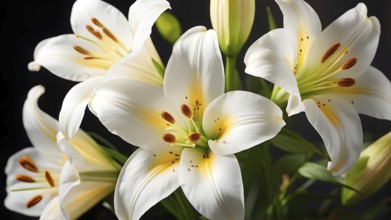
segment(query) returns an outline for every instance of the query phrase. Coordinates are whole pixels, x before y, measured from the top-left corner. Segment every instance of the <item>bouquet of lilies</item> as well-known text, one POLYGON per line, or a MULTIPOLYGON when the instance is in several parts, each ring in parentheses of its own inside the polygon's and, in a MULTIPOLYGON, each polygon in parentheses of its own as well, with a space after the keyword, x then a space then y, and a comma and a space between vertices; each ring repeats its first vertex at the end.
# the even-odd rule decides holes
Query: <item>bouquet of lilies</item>
POLYGON ((323 30, 318 15, 304 0, 275 0, 283 14, 283 28, 276 28, 273 16, 268 9, 269 32, 260 37, 247 48, 243 47, 251 32, 255 13, 255 0, 210 0, 210 16, 213 29, 197 26, 182 33, 180 22, 168 9, 176 7, 165 0, 137 0, 130 6, 128 19, 116 8, 100 0, 77 0, 72 9, 71 18, 72 34, 66 34, 43 40, 35 48, 33 61, 28 64, 29 71, 39 71, 42 67, 63 79, 79 82, 66 94, 57 120, 38 107, 38 100, 45 90, 40 84, 30 89, 23 108, 23 124, 33 146, 17 152, 9 158, 5 171, 7 175, 7 196, 4 206, 15 212, 44 219, 77 219, 93 207, 102 204, 119 219, 139 219, 154 211, 153 218, 198 219, 344 219, 348 218, 361 219, 380 218, 390 210, 387 200, 362 208, 361 203, 384 186, 391 177, 391 132, 365 145, 359 113, 379 119, 391 120, 391 85, 389 79, 371 64, 376 52, 380 35, 380 23, 376 17, 367 17, 367 7, 362 3, 349 10, 323 30), (87 107, 110 132, 137 148, 129 156, 121 152, 101 136, 91 135, 80 128, 87 107), (320 144, 309 141, 306 136, 289 128, 293 117, 302 111, 322 140, 320 144), (162 37, 172 44, 172 53, 167 63, 162 62, 150 36, 154 24, 162 37), (238 55, 244 50, 245 69, 237 69, 238 55))

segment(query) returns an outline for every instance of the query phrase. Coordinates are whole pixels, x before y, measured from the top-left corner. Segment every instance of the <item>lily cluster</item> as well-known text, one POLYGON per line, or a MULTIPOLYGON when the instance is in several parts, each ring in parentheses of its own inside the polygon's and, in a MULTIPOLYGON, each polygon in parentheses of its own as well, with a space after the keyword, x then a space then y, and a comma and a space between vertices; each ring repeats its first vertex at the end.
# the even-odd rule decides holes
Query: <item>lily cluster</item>
MULTIPOLYGON (((208 30, 202 26, 193 27, 178 37, 165 32, 173 43, 172 54, 165 66, 161 60, 150 37, 153 26, 157 19, 167 17, 178 26, 177 21, 165 12, 172 6, 165 0, 137 0, 130 6, 128 19, 116 8, 100 0, 77 0, 72 8, 71 23, 73 33, 42 40, 36 47, 33 61, 27 65, 31 71, 38 71, 43 67, 61 78, 78 82, 64 98, 58 121, 39 109, 36 101, 45 89, 41 85, 30 89, 23 111, 23 119, 26 131, 34 147, 27 148, 11 156, 6 167, 8 196, 5 203, 9 209, 29 216, 39 216, 43 219, 76 219, 112 193, 114 196, 114 213, 120 219, 139 219, 152 207, 172 194, 179 188, 195 210, 208 219, 244 219, 246 215, 244 179, 242 175, 246 162, 238 159, 238 153, 258 148, 284 135, 279 133, 286 124, 281 107, 285 107, 288 117, 304 112, 310 123, 320 135, 327 151, 328 169, 335 177, 344 174, 356 163, 363 148, 363 133, 358 113, 381 119, 391 120, 391 85, 386 76, 370 65, 376 52, 380 34, 380 24, 376 17, 367 17, 367 7, 361 3, 344 14, 322 31, 320 19, 313 9, 303 0, 276 0, 284 16, 284 26, 266 33, 249 47, 244 58, 247 74, 262 78, 275 84, 271 96, 267 97, 240 88, 241 83, 235 65, 236 59, 251 31, 255 11, 254 0, 225 1, 211 0, 211 16, 213 29, 208 30), (119 161, 112 150, 100 145, 80 128, 87 107, 110 132, 118 136, 131 145, 138 147, 125 161, 119 161), (227 58, 224 69, 223 55, 227 58)), ((280 191, 285 191, 291 180, 284 174, 280 191)), ((351 185, 350 175, 357 179, 360 175, 348 174, 346 184, 351 185)), ((344 201, 348 198, 349 191, 344 191, 344 201)), ((382 179, 382 185, 387 181, 388 177, 382 179)), ((172 22, 159 22, 168 25, 172 22)), ((173 33, 181 32, 176 28, 173 33)))

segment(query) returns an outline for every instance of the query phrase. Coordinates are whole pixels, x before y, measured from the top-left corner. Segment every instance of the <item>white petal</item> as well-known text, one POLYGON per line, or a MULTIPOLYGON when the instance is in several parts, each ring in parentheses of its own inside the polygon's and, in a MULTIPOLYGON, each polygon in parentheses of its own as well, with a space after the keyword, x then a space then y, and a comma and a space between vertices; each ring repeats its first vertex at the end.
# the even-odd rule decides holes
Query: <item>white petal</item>
POLYGON ((316 96, 313 100, 309 99, 303 101, 307 117, 310 122, 318 132, 322 138, 331 160, 328 165, 328 169, 335 175, 340 175, 346 172, 356 161, 361 152, 363 143, 363 136, 360 119, 356 111, 348 102, 336 96, 316 96))
POLYGON ((101 147, 89 136, 82 130, 79 130, 76 134, 74 138, 71 140, 66 139, 61 132, 58 133, 57 138, 58 144, 59 146, 67 156, 69 161, 75 166, 84 171, 94 171, 98 170, 103 171, 114 171, 119 169, 119 165, 114 162, 107 153, 103 151, 101 147))
POLYGON ((168 1, 164 0, 140 0, 134 2, 131 6, 129 10, 128 17, 132 32, 134 33, 133 51, 139 51, 145 42, 149 37, 151 33, 153 25, 162 12, 168 9, 170 9, 170 5, 168 1))
POLYGON ((45 90, 43 86, 38 85, 29 90, 28 96, 24 104, 23 111, 23 123, 27 134, 31 142, 37 151, 39 151, 42 156, 51 161, 56 162, 57 159, 62 157, 62 151, 57 147, 56 138, 56 134, 58 131, 58 122, 52 117, 41 110, 38 105, 38 101, 39 97, 43 94, 45 90))
POLYGON ((282 11, 284 20, 284 29, 286 29, 293 34, 294 38, 296 38, 295 42, 299 42, 299 39, 302 37, 306 38, 307 35, 310 41, 318 35, 321 31, 321 24, 318 16, 311 6, 306 2, 302 0, 276 0, 279 6, 282 11))
POLYGON ((218 45, 216 33, 212 30, 206 31, 205 27, 194 27, 188 31, 178 40, 174 46, 173 53, 167 65, 166 72, 164 79, 164 91, 166 96, 171 102, 175 109, 180 109, 181 104, 186 104, 192 109, 196 106, 196 102, 200 103, 201 115, 203 111, 203 107, 206 107, 212 100, 220 95, 224 92, 224 73, 222 60, 218 45))
POLYGON ((238 161, 234 155, 221 156, 213 154, 212 152, 207 153, 201 149, 193 149, 187 148, 183 150, 180 163, 179 177, 183 191, 189 201, 197 211, 207 218, 212 219, 244 219, 244 196, 241 173, 238 161))
POLYGON ((305 107, 303 103, 300 95, 294 95, 290 94, 289 97, 286 109, 286 111, 289 117, 291 116, 305 111, 305 107))
POLYGON ((29 63, 29 69, 35 71, 39 70, 40 65, 44 67, 54 74, 62 78, 74 81, 82 81, 95 76, 103 75, 108 68, 113 64, 114 60, 98 59, 85 59, 85 57, 94 56, 91 54, 97 54, 105 56, 107 52, 100 47, 93 43, 76 37, 75 35, 67 34, 43 40, 36 47, 34 54, 34 62, 29 63), (76 46, 81 48, 89 54, 80 53, 75 48, 76 46))
POLYGON ((126 141, 137 146, 142 146, 161 139, 163 133, 167 123, 161 116, 163 111, 171 112, 163 93, 163 88, 133 80, 125 79, 113 79, 101 84, 96 90, 93 98, 91 102, 91 106, 99 119, 111 132, 119 136, 126 141))
MULTIPOLYGON (((328 49, 333 45, 340 42, 342 44, 332 57, 328 58, 333 63, 337 56, 344 56, 334 65, 338 68, 347 60, 355 57, 358 61, 354 66, 346 70, 342 70, 338 75, 338 77, 348 77, 357 76, 363 73, 368 68, 374 57, 378 45, 380 33, 380 24, 376 17, 367 17, 367 8, 363 3, 359 3, 356 7, 348 11, 341 16, 327 27, 318 37, 314 42, 309 52, 310 54, 308 61, 308 68, 319 68, 322 58, 328 49), (342 55, 345 49, 349 51, 346 55, 342 55)), ((323 65, 331 65, 327 61, 323 65)))
POLYGON ((250 46, 245 56, 244 61, 246 65, 245 72, 252 75, 263 78, 277 85, 292 94, 298 95, 299 93, 295 76, 293 71, 296 64, 296 60, 297 52, 294 45, 290 40, 289 32, 284 29, 275 29, 264 35, 250 46))
MULTIPOLYGON (((124 58, 119 62, 113 65, 107 72, 106 77, 111 78, 126 78, 148 83, 159 86, 162 86, 163 82, 163 78, 162 77, 157 70, 154 65, 152 59, 156 58, 157 54, 150 54, 154 51, 149 51, 153 48, 144 47, 139 53, 133 53, 129 55, 124 58), (155 56, 154 58, 150 56, 155 56)), ((157 62, 160 62, 160 58, 158 58, 157 62)))
POLYGON ((170 147, 166 144, 157 143, 148 148, 155 148, 155 151, 149 151, 142 149, 135 151, 128 160, 121 171, 117 184, 115 192, 115 213, 119 219, 138 219, 149 209, 158 202, 169 195, 179 187, 179 183, 177 175, 178 171, 178 161, 180 153, 179 149, 174 147, 170 147))
POLYGON ((69 216, 70 219, 76 219, 86 212, 114 190, 115 186, 115 182, 85 181, 81 180, 77 168, 68 162, 64 166, 61 174, 59 195, 60 201, 62 208, 63 216, 69 216))
POLYGON ((356 82, 354 86, 348 87, 340 87, 336 89, 337 94, 344 97, 347 100, 352 103, 353 107, 358 111, 358 113, 364 114, 381 119, 391 120, 391 85, 389 79, 380 71, 373 67, 369 67, 363 74, 356 78, 355 77, 356 82))
POLYGON ((282 112, 278 106, 268 99, 250 92, 240 91, 225 93, 225 94, 217 98, 207 106, 203 119, 203 128, 209 140, 209 145, 214 153, 221 155, 231 154, 239 152, 254 146, 272 138, 276 135, 285 124, 282 118, 282 112))
POLYGON ((88 103, 90 102, 94 88, 102 81, 102 77, 96 77, 87 80, 74 86, 67 94, 63 102, 59 117, 60 131, 68 138, 73 138, 79 128, 84 115, 85 109, 88 103))
POLYGON ((61 209, 60 202, 58 196, 56 196, 47 204, 40 217, 40 220, 56 219, 61 220, 68 219, 63 217, 61 214, 61 209))
POLYGON ((96 31, 100 31, 104 38, 110 42, 112 42, 107 35, 105 35, 99 26, 94 24, 91 19, 93 18, 98 19, 101 24, 106 28, 125 46, 128 51, 131 49, 133 38, 134 37, 129 24, 125 16, 117 9, 111 5, 105 2, 98 0, 78 0, 74 4, 71 15, 71 22, 72 28, 74 33, 95 41, 99 41, 96 37, 87 30, 86 25, 91 26, 96 31))
POLYGON ((34 179, 37 180, 44 178, 41 173, 47 170, 55 177, 55 172, 59 173, 64 162, 61 158, 57 158, 57 163, 52 163, 42 156, 33 148, 26 148, 12 155, 8 160, 5 170, 7 177, 7 185, 6 190, 8 194, 4 202, 5 207, 13 211, 30 216, 40 216, 45 207, 52 198, 56 196, 58 192, 57 187, 52 187, 45 181, 30 183, 20 181, 16 179, 16 175, 21 174, 29 176, 34 179), (38 169, 38 173, 32 172, 25 169, 18 162, 23 156, 27 156, 31 158, 38 169), (26 208, 26 204, 34 197, 42 194, 42 200, 35 205, 29 208, 26 208), (29 189, 31 188, 38 188, 36 189, 17 191, 19 189, 29 189))

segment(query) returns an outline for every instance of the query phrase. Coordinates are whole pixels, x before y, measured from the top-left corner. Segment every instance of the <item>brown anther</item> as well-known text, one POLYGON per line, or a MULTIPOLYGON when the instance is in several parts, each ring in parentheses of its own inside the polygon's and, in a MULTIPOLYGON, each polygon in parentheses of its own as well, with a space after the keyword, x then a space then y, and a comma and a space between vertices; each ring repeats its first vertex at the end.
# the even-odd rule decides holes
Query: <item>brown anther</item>
POLYGON ((337 82, 338 86, 343 87, 350 87, 354 85, 355 85, 355 80, 352 78, 345 78, 341 79, 338 83, 337 82))
POLYGON ((357 58, 353 57, 354 58, 351 58, 347 60, 342 64, 341 68, 342 70, 346 70, 352 68, 357 62, 358 61, 357 58))
POLYGON ((162 112, 161 115, 162 118, 166 121, 172 124, 176 123, 175 122, 175 119, 174 118, 170 113, 166 112, 162 112))
POLYGON ((80 53, 85 55, 89 55, 90 53, 86 50, 83 48, 79 46, 75 45, 74 47, 73 45, 73 49, 80 53))
POLYGON ((201 136, 201 134, 196 132, 194 133, 192 133, 192 134, 188 136, 188 139, 193 143, 195 143, 200 140, 201 136))
POLYGON ((98 32, 93 29, 90 25, 86 25, 86 29, 92 34, 96 37, 101 40, 102 39, 102 35, 98 32))
POLYGON ((165 142, 170 143, 175 143, 176 139, 175 135, 174 135, 170 133, 167 133, 163 134, 162 138, 165 142))
POLYGON ((97 18, 93 17, 92 19, 91 17, 91 22, 97 26, 101 28, 104 27, 103 25, 97 18))
POLYGON ((89 57, 85 57, 82 59, 86 60, 90 60, 99 59, 97 57, 87 56, 89 57))
POLYGON ((48 171, 45 171, 45 177, 50 186, 53 187, 55 186, 55 184, 53 179, 48 171))
POLYGON ((19 164, 24 168, 27 170, 31 171, 32 172, 38 172, 38 168, 36 167, 34 162, 33 161, 29 156, 25 155, 20 158, 22 159, 19 159, 19 164))
POLYGON ((117 38, 111 33, 111 31, 104 27, 102 28, 104 29, 102 29, 105 34, 115 42, 119 42, 117 38))
POLYGON ((189 118, 192 118, 192 112, 189 106, 185 104, 184 104, 181 106, 181 110, 182 114, 189 118))
POLYGON ((26 207, 27 208, 29 208, 39 203, 43 198, 43 196, 41 195, 37 195, 33 197, 27 202, 26 207))
POLYGON ((20 181, 24 182, 33 183, 31 182, 36 182, 36 180, 35 180, 30 176, 22 174, 17 174, 15 178, 20 181))
POLYGON ((321 63, 323 63, 336 52, 339 48, 341 44, 342 43, 337 42, 339 43, 336 43, 333 45, 326 51, 321 60, 321 63))

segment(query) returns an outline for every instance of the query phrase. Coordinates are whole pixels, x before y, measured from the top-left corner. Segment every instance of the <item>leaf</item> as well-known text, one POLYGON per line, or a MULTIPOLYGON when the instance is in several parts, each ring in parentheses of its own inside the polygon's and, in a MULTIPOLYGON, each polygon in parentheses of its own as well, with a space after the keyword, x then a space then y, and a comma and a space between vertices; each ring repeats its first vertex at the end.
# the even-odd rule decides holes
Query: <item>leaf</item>
POLYGON ((267 6, 266 9, 268 20, 269 30, 272 30, 277 28, 277 26, 273 15, 271 11, 270 6, 267 6))
POLYGON ((276 179, 278 179, 284 174, 290 174, 297 170, 306 160, 307 158, 305 155, 301 154, 295 154, 291 155, 287 155, 282 157, 275 162, 273 166, 273 175, 274 173, 276 179))
POLYGON ((152 57, 152 62, 155 68, 162 77, 164 77, 165 70, 164 66, 154 59, 152 57))

